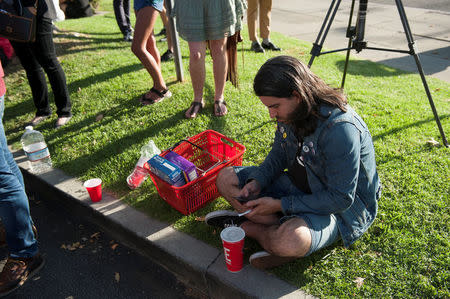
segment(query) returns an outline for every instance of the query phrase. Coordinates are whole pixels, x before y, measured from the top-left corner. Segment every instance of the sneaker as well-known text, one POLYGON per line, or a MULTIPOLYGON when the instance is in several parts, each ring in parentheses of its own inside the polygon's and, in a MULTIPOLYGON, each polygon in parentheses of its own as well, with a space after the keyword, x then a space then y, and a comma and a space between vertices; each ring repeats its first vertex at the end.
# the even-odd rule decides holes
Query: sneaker
POLYGON ((259 269, 268 269, 276 267, 284 264, 294 260, 297 258, 293 257, 284 257, 273 255, 265 251, 261 251, 253 254, 249 257, 249 261, 252 266, 259 269))
POLYGON ((174 55, 172 51, 168 50, 161 56, 161 61, 164 62, 170 61, 174 59, 174 55))
MULTIPOLYGON (((0 248, 6 247, 7 246, 6 235, 6 231, 4 226, 1 222, 0 224, 0 248)), ((33 225, 32 224, 32 229, 36 240, 38 237, 37 230, 35 226, 33 225)))
POLYGON ((38 272, 43 266, 45 262, 41 255, 38 252, 34 257, 28 258, 15 258, 9 257, 0 275, 0 296, 2 297, 7 295, 15 290, 19 287, 23 285, 26 281, 38 272))
POLYGON ((36 116, 30 121, 30 125, 33 126, 35 126, 42 122, 44 120, 50 116, 47 115, 44 115, 40 116, 36 116))
POLYGON ((254 41, 251 46, 251 50, 257 53, 263 53, 265 52, 263 48, 259 42, 258 41, 254 41))
POLYGON ((261 47, 268 50, 277 51, 281 51, 281 48, 278 47, 271 42, 268 42, 267 44, 263 42, 261 45, 263 46, 261 47))
POLYGON ((131 30, 129 33, 128 31, 125 35, 124 33, 124 41, 131 42, 132 42, 133 38, 131 30))
POLYGON ((62 117, 58 117, 58 118, 55 124, 55 128, 58 128, 65 125, 70 121, 71 117, 72 116, 66 116, 62 117))
POLYGON ((243 216, 239 216, 239 215, 236 211, 218 210, 220 211, 215 211, 207 214, 205 217, 205 223, 211 226, 219 227, 220 228, 224 228, 232 226, 239 226, 248 219, 243 216))

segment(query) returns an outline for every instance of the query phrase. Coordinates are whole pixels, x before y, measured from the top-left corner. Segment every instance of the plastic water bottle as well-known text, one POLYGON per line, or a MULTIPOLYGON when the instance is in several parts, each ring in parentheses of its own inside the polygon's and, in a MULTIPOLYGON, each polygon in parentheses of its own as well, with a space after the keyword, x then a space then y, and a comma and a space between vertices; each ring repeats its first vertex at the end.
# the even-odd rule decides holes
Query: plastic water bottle
POLYGON ((152 157, 161 153, 161 152, 156 146, 153 140, 151 140, 141 148, 141 156, 136 165, 133 171, 127 178, 127 183, 130 189, 135 189, 141 186, 144 181, 148 178, 149 174, 147 170, 143 167, 145 162, 146 162, 152 157))
POLYGON ((37 130, 33 130, 33 126, 27 126, 25 132, 21 138, 21 143, 24 151, 28 159, 30 167, 31 172, 36 173, 41 173, 49 170, 52 168, 52 164, 49 151, 47 146, 43 135, 37 130))

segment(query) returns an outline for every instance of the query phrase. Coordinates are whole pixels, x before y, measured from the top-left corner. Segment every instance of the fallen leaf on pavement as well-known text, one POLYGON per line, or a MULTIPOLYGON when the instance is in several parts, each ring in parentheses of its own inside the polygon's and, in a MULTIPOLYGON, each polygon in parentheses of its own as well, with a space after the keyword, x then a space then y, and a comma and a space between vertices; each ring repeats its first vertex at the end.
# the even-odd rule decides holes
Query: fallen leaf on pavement
POLYGON ((115 272, 115 278, 116 282, 119 282, 120 280, 120 274, 117 272, 115 272))
POLYGON ((92 238, 98 238, 100 233, 101 232, 97 232, 93 234, 89 237, 92 238))
POLYGON ((116 243, 111 245, 111 249, 114 250, 117 248, 118 244, 116 243))
POLYGON ((60 248, 65 249, 66 249, 66 245, 64 244, 63 243, 60 247, 60 248))

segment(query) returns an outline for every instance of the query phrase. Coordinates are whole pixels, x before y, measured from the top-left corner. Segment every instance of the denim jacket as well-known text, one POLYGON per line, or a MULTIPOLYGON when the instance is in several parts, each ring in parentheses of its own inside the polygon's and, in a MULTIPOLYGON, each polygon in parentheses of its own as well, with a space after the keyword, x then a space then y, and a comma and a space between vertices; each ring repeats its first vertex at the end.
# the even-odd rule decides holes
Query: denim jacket
MULTIPOLYGON (((369 227, 373 222, 377 213, 377 201, 380 195, 381 186, 376 169, 375 155, 371 136, 366 124, 348 104, 346 113, 339 109, 323 105, 319 112, 326 118, 318 122, 317 129, 310 135, 304 138, 300 158, 305 165, 308 181, 312 194, 294 195, 281 198, 282 210, 285 215, 308 213, 323 214, 335 214, 341 237, 346 247, 350 245, 360 237, 369 227)), ((278 123, 273 146, 265 161, 248 178, 257 180, 263 190, 267 186, 293 163, 299 149, 299 143, 292 127, 282 123, 278 123)))

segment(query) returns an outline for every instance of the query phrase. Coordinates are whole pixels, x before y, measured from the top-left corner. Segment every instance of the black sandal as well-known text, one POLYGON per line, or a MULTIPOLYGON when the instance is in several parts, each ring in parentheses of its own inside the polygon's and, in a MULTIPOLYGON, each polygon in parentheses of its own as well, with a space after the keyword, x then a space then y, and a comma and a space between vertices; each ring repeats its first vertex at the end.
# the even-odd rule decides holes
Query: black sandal
POLYGON ((190 110, 189 116, 188 118, 185 113, 185 117, 188 119, 190 119, 195 118, 201 111, 204 107, 204 106, 203 102, 199 102, 193 101, 189 107, 188 110, 190 110), (196 109, 197 107, 197 111, 195 111, 196 109))
POLYGON ((227 103, 223 100, 219 100, 221 101, 215 101, 214 104, 214 114, 216 117, 220 117, 224 116, 228 113, 228 109, 224 110, 225 113, 223 115, 222 109, 220 105, 223 104, 225 106, 227 106, 227 103))
POLYGON ((167 98, 169 98, 173 95, 172 94, 169 90, 170 89, 166 89, 162 91, 159 91, 153 87, 152 87, 149 92, 146 93, 141 96, 140 100, 139 100, 141 104, 146 105, 148 105, 160 102, 167 98), (150 98, 150 99, 146 97, 148 93, 149 93, 151 92, 157 95, 158 97, 157 101, 150 98))

